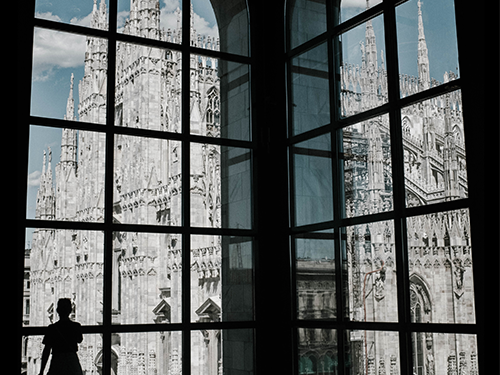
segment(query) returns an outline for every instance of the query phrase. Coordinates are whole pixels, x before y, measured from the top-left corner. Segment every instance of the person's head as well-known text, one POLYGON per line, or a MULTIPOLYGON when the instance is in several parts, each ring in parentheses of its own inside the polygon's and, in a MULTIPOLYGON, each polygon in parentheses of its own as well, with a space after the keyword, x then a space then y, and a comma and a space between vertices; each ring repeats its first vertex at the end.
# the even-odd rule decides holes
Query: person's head
POLYGON ((56 310, 60 317, 61 318, 68 318, 72 310, 72 307, 71 300, 67 298, 62 298, 58 300, 57 308, 56 310))

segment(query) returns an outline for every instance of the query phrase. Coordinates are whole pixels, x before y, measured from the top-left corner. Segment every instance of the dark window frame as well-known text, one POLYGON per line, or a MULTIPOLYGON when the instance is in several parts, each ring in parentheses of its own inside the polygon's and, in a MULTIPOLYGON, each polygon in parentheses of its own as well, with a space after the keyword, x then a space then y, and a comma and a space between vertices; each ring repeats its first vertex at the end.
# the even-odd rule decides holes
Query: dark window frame
MULTIPOLYGON (((483 261, 481 232, 478 227, 483 219, 477 212, 481 197, 475 195, 479 191, 478 186, 472 186, 468 197, 455 200, 414 207, 406 207, 405 196, 402 120, 401 108, 459 90, 466 91, 470 86, 470 77, 467 73, 468 62, 464 52, 468 47, 463 40, 464 16, 464 7, 456 3, 456 10, 459 56, 462 74, 460 78, 406 97, 400 98, 398 52, 396 22, 396 7, 406 1, 386 0, 339 24, 335 20, 338 1, 326 2, 326 31, 292 48, 290 32, 286 40, 287 87, 288 105, 287 114, 289 181, 290 227, 289 231, 292 265, 292 311, 297 312, 295 271, 295 238, 314 238, 314 231, 329 229, 334 231, 335 270, 345 269, 342 243, 345 237, 344 229, 348 226, 388 220, 394 222, 396 251, 398 322, 394 323, 350 321, 346 312, 345 280, 341 272, 335 272, 337 317, 330 321, 299 319, 294 315, 292 329, 308 327, 337 329, 338 367, 339 374, 344 374, 345 344, 348 330, 363 329, 399 332, 400 373, 412 373, 412 333, 425 332, 438 333, 475 334, 478 342, 478 358, 485 355, 485 345, 482 337, 481 316, 484 312, 481 306, 481 270, 475 266, 483 261), (469 209, 473 234, 474 282, 476 309, 476 324, 412 323, 410 313, 410 288, 406 218, 457 209, 469 209), (373 118, 380 115, 389 115, 393 190, 393 211, 353 217, 345 217, 344 209, 342 130, 348 126, 373 118), (385 50, 388 92, 388 102, 378 107, 347 117, 340 117, 340 83, 335 78, 339 76, 340 62, 338 56, 340 35, 382 14, 384 21, 385 50), (299 143, 328 133, 331 138, 333 197, 333 220, 300 226, 295 224, 294 171, 294 157, 299 143), (291 64, 294 58, 324 43, 328 46, 330 113, 330 123, 298 134, 293 132, 292 74, 298 70, 291 64)), ((466 109, 464 115, 466 146, 472 155, 472 144, 477 144, 481 133, 473 135, 474 118, 472 109, 466 109)), ((468 173, 479 159, 468 155, 468 173)), ((291 11, 294 1, 288 1, 289 7, 285 9, 291 23, 291 11)), ((463 99, 464 107, 468 107, 468 100, 473 101, 466 93, 463 99)), ((469 185, 476 185, 473 181, 469 173, 469 185)), ((301 154, 308 151, 299 149, 301 154)), ((309 150, 314 154, 318 150, 309 150)), ((481 357, 480 363, 486 359, 481 357)))
MULTIPOLYGON (((284 192, 288 190, 286 117, 287 107, 285 97, 285 1, 248 0, 250 19, 250 43, 252 67, 252 117, 255 146, 253 158, 254 172, 254 232, 258 243, 255 255, 255 360, 256 373, 297 373, 296 365, 297 351, 293 343, 297 341, 295 312, 291 309, 294 296, 291 292, 291 258, 289 253, 288 200, 286 193, 272 195, 272 191, 284 192)), ((464 113, 464 123, 475 124, 465 129, 466 148, 475 152, 468 154, 469 203, 471 219, 471 228, 475 248, 482 251, 474 251, 476 311, 476 326, 479 370, 482 374, 498 366, 498 297, 499 284, 498 261, 498 212, 492 213, 491 208, 498 209, 498 176, 492 178, 488 170, 498 171, 499 150, 498 143, 498 91, 488 85, 492 82, 498 82, 498 69, 487 71, 486 66, 498 67, 498 56, 489 53, 498 43, 498 9, 490 4, 476 3, 472 6, 456 1, 456 10, 458 43, 464 106, 475 109, 474 113, 464 113), (472 46, 468 37, 472 31, 477 37, 472 46)), ((16 159, 16 209, 14 249, 7 258, 16 268, 15 287, 9 289, 14 306, 8 310, 17 330, 13 345, 9 345, 12 369, 18 366, 22 356, 23 335, 28 332, 22 327, 23 307, 24 258, 25 228, 29 226, 26 220, 26 181, 28 162, 29 125, 33 121, 30 115, 30 103, 34 0, 17 2, 16 43, 16 104, 15 117, 17 145, 14 155, 16 159)), ((99 30, 80 29, 75 25, 51 24, 50 26, 102 37, 99 30)), ((38 118, 39 125, 63 127, 62 120, 50 120, 38 118)), ((375 10, 369 11, 344 23, 351 26, 375 10)), ((345 219, 346 225, 363 223, 360 218, 345 219)), ((139 128, 134 134, 142 136, 157 136, 139 128)), ((28 334, 43 334, 43 329, 31 327, 28 334)), ((127 41, 145 43, 130 36, 121 36, 127 41)), ((425 213, 424 208, 412 208, 414 215, 425 213)), ((82 229, 94 229, 93 224, 82 223, 82 229)), ((157 232, 157 227, 141 228, 142 231, 157 232)), ((374 116, 385 109, 376 108, 369 114, 374 116)), ((70 228, 69 223, 59 222, 59 228, 70 228)), ((427 92, 415 97, 415 102, 427 96, 427 92)), ((36 20, 38 26, 48 25, 45 20, 36 20)), ((40 223, 36 226, 53 226, 54 222, 40 223)), ((158 46, 157 41, 147 40, 147 44, 158 46)), ((347 121, 358 122, 359 118, 352 116, 347 121)), ((380 329, 391 329, 389 325, 381 324, 380 329)), ((442 331, 448 331, 447 325, 440 325, 442 331)), ((87 124, 91 131, 95 124, 87 124)), ((319 323, 326 326, 331 327, 331 323, 319 323)), ((379 214, 380 221, 384 219, 384 214, 379 214)), ((336 327, 345 328, 344 322, 336 327)), ((171 329, 183 329, 178 325, 171 329)), ((319 135, 323 129, 316 129, 319 135)), ((200 54, 210 54, 204 50, 200 54)), ((119 131, 127 132, 126 127, 119 131)))

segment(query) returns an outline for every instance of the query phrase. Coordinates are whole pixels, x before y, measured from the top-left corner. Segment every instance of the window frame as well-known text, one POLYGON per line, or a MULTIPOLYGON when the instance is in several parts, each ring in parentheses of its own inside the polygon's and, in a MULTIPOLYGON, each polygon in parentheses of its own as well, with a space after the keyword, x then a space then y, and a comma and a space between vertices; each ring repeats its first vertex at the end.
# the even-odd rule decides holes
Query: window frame
MULTIPOLYGON (((250 140, 242 140, 227 138, 217 138, 192 134, 190 126, 190 74, 181 74, 181 133, 159 131, 115 125, 115 106, 109 104, 115 102, 115 84, 117 43, 125 43, 180 52, 182 56, 181 68, 185 72, 190 72, 190 56, 207 56, 234 63, 246 64, 251 72, 252 57, 191 46, 191 15, 189 11, 182 11, 182 24, 188 26, 182 28, 182 42, 178 44, 121 33, 117 30, 118 0, 108 0, 108 30, 102 30, 43 19, 35 17, 35 0, 31 0, 22 5, 23 25, 18 34, 25 58, 22 65, 23 83, 18 93, 18 103, 22 108, 23 115, 18 117, 18 146, 19 166, 23 165, 18 175, 18 186, 23 187, 18 194, 19 207, 17 221, 18 244, 24 249, 24 240, 21 246, 20 235, 28 228, 85 230, 100 231, 104 233, 103 300, 102 324, 82 325, 82 334, 100 334, 102 338, 102 351, 100 359, 104 375, 111 374, 114 353, 112 347, 113 334, 135 332, 180 332, 182 336, 182 374, 191 374, 191 333, 197 331, 236 329, 249 329, 256 331, 255 304, 252 319, 239 321, 191 322, 191 287, 190 272, 182 272, 182 318, 180 323, 113 324, 113 234, 117 232, 133 232, 167 234, 171 233, 180 235, 182 240, 182 268, 189 271, 191 264, 191 236, 196 235, 234 236, 252 238, 252 257, 255 257, 256 230, 252 227, 247 229, 233 228, 194 227, 191 223, 190 193, 182 193, 181 225, 175 226, 116 223, 113 219, 114 153, 116 135, 136 136, 150 139, 181 141, 181 182, 184 191, 189 192, 190 180, 190 152, 192 143, 243 148, 250 152, 251 179, 256 180, 252 159, 257 147, 254 127, 250 115, 250 140), (26 176, 30 129, 32 125, 61 129, 65 128, 95 132, 106 136, 105 151, 104 222, 78 222, 32 219, 26 218, 26 176), (107 44, 106 123, 102 124, 66 120, 36 116, 30 114, 32 53, 33 36, 35 28, 72 33, 83 36, 103 38, 107 44)), ((24 341, 24 337, 45 334, 47 327, 35 326, 20 325, 17 335, 24 341)), ((190 0, 181 0, 183 9, 189 10, 191 6, 190 0)), ((24 268, 24 250, 23 261, 17 264, 24 268)), ((250 96, 252 92, 250 79, 249 86, 250 96)), ((251 212, 253 225, 255 213, 251 212)))
MULTIPOLYGON (((296 297, 295 238, 316 231, 328 229, 334 230, 335 270, 343 270, 345 253, 342 244, 345 235, 344 227, 388 220, 394 222, 396 255, 398 320, 394 323, 376 322, 353 322, 346 315, 346 283, 341 272, 335 272, 337 317, 331 321, 304 319, 298 319, 296 314, 293 319, 293 329, 308 327, 337 329, 338 348, 344 348, 348 330, 363 329, 399 332, 400 373, 412 373, 412 333, 440 333, 473 334, 477 337, 479 357, 484 356, 485 346, 482 336, 481 317, 483 313, 481 304, 483 279, 480 274, 483 260, 481 231, 478 227, 483 220, 476 207, 481 205, 480 197, 476 195, 480 190, 469 172, 480 158, 467 154, 469 194, 466 198, 414 207, 407 207, 405 200, 405 182, 403 148, 402 108, 458 90, 467 91, 471 84, 465 52, 468 48, 460 37, 464 34, 463 6, 456 2, 456 19, 461 77, 438 86, 404 97, 400 97, 399 71, 396 20, 396 8, 405 0, 384 0, 384 1, 339 24, 334 23, 337 10, 331 2, 326 1, 326 31, 292 48, 290 31, 286 38, 287 92, 289 102, 287 107, 288 161, 289 166, 290 242, 292 270, 292 311, 298 312, 296 297), (411 318, 410 295, 410 274, 408 262, 407 218, 423 215, 461 209, 469 209, 472 224, 474 276, 476 324, 442 323, 414 323, 411 318), (393 192, 393 211, 346 218, 344 202, 342 130, 348 126, 374 118, 380 115, 389 115, 393 192), (340 35, 383 14, 388 96, 388 103, 347 117, 341 117, 340 83, 334 79, 340 75, 340 62, 338 58, 339 40, 340 35), (294 166, 294 145, 327 134, 331 136, 333 195, 333 220, 305 225, 295 225, 294 166), (330 113, 330 123, 295 135, 293 128, 292 62, 294 58, 324 43, 328 46, 330 113)), ((472 145, 477 144, 481 133, 474 135, 472 109, 466 109, 463 113, 467 148, 472 155, 472 145)), ((337 369, 341 375, 345 372, 345 354, 339 349, 337 369)), ((464 108, 468 108, 473 102, 468 93, 463 95, 464 108)), ((285 12, 286 22, 292 22, 290 5, 285 12)), ((479 363, 484 362, 486 358, 480 358, 479 363)), ((287 30, 291 30, 291 26, 287 25, 287 30)))
MULTIPOLYGON (((285 98, 286 87, 285 57, 285 1, 247 0, 250 17, 250 43, 252 66, 251 89, 253 133, 256 144, 254 156, 254 219, 257 247, 255 254, 255 295, 256 339, 254 347, 256 373, 297 373, 295 362, 298 354, 294 344, 297 340, 295 313, 292 309, 291 274, 292 259, 289 254, 288 197, 284 194, 270 194, 274 191, 286 192, 288 188, 288 167, 286 123, 287 104, 285 98)), ((489 82, 498 81, 498 72, 483 68, 490 65, 498 67, 498 58, 489 53, 491 44, 498 45, 499 26, 497 21, 498 4, 475 3, 473 7, 463 2, 456 2, 456 19, 461 79, 464 106, 475 109, 464 113, 464 122, 475 125, 465 128, 466 148, 475 151, 467 155, 471 229, 475 248, 481 251, 473 251, 477 335, 479 372, 484 373, 498 366, 498 342, 489 337, 498 331, 498 300, 499 284, 497 240, 498 216, 491 213, 491 207, 498 207, 499 178, 492 178, 487 170, 498 170, 499 151, 498 144, 498 126, 486 126, 498 123, 498 91, 486 86, 489 82), (468 37, 472 31, 478 36, 472 48, 468 37)), ((16 140, 16 209, 14 251, 9 252, 7 259, 16 269, 15 286, 9 289, 14 306, 9 309, 8 321, 14 322, 17 331, 14 345, 8 345, 8 357, 13 369, 21 362, 24 329, 22 325, 23 308, 24 256, 26 217, 26 179, 28 167, 28 146, 29 136, 34 0, 17 2, 16 43, 16 140)), ((33 335, 44 330, 30 328, 33 335)), ((74 25, 60 26, 73 30, 74 25)))

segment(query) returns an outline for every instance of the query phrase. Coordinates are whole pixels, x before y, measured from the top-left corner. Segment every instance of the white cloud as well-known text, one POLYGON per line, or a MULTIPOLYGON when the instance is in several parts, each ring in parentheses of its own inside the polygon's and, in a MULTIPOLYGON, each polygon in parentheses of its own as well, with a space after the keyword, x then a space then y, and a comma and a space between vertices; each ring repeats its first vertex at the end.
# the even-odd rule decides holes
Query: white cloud
POLYGON ((179 0, 163 0, 164 6, 161 10, 167 12, 175 12, 176 9, 181 7, 181 1, 179 0))
POLYGON ((37 170, 28 175, 28 186, 32 186, 37 187, 40 185, 40 181, 41 171, 37 170))
MULTIPOLYGON (((85 53, 85 37, 80 35, 49 30, 48 29, 36 28, 34 35, 33 62, 33 77, 35 81, 44 81, 51 77, 55 69, 60 68, 66 68, 83 66, 85 53)), ((61 20, 58 16, 48 12, 41 15, 46 19, 61 20)), ((81 22, 86 22, 86 17, 81 20, 76 20, 72 23, 81 22)))
POLYGON ((219 37, 218 28, 216 24, 212 27, 210 27, 209 22, 195 13, 194 16, 194 27, 196 31, 197 34, 205 35, 209 35, 213 37, 219 37))

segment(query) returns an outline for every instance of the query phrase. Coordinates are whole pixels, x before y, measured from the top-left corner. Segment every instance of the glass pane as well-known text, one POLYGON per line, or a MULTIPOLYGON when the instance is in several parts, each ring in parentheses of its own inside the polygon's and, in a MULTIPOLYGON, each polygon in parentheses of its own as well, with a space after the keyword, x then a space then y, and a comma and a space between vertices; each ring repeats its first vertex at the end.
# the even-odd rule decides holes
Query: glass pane
MULTIPOLYGON (((252 229, 252 208, 251 153, 250 149, 225 146, 220 146, 221 153, 220 157, 221 161, 220 168, 220 188, 221 216, 220 221, 223 228, 231 228, 252 229)), ((215 181, 216 176, 211 177, 207 176, 207 180, 215 181)), ((216 185, 212 182, 212 186, 216 189, 216 185)), ((212 173, 217 170, 212 167, 212 173)))
POLYGON ((249 375, 253 374, 254 364, 254 356, 253 351, 254 345, 253 334, 253 330, 249 329, 232 329, 228 330, 204 330, 191 332, 191 374, 196 375, 240 374, 243 375, 249 375))
POLYGON ((107 40, 39 28, 35 28, 34 35, 31 104, 31 115, 75 121, 82 121, 102 124, 106 123, 106 93, 107 71, 107 40), (77 83, 75 88, 75 78, 77 83))
POLYGON ((112 296, 113 323, 120 324, 130 324, 177 323, 181 321, 182 311, 181 307, 182 274, 181 269, 182 247, 181 236, 177 234, 168 234, 125 232, 113 232, 113 273, 112 296))
POLYGON ((404 156, 406 196, 406 203, 408 207, 417 206, 464 198, 468 196, 468 191, 466 157, 464 137, 464 126, 462 114, 462 103, 461 90, 453 92, 406 107, 401 109, 404 156))
POLYGON ((382 0, 341 0, 340 11, 340 22, 343 22, 353 17, 374 6, 382 2, 382 0))
POLYGON ((140 374, 182 374, 182 333, 175 331, 164 331, 161 332, 116 333, 112 335, 111 360, 111 373, 117 375, 140 374))
POLYGON ((457 41, 455 21, 454 0, 445 0, 437 2, 424 2, 413 0, 404 3, 396 8, 396 14, 398 45, 398 52, 401 96, 404 97, 458 78, 459 72, 457 41))
POLYGON ((337 331, 332 329, 322 328, 298 328, 298 367, 298 374, 302 375, 317 374, 333 375, 337 373, 338 360, 337 345, 337 331))
POLYGON ((24 326, 46 326, 57 321, 59 317, 56 313, 57 301, 61 298, 68 298, 72 300, 73 311, 70 317, 83 325, 96 325, 102 323, 103 284, 103 264, 104 236, 103 232, 83 230, 42 229, 26 228, 26 246, 24 260, 24 326))
POLYGON ((253 266, 252 243, 251 238, 245 237, 215 236, 205 236, 197 235, 191 237, 191 278, 192 282, 191 289, 191 322, 245 321, 253 319, 253 266))
POLYGON ((371 214, 393 210, 392 168, 391 163, 389 117, 387 114, 343 129, 344 169, 345 215, 349 217, 371 214))
POLYGON ((347 342, 348 348, 345 356, 346 370, 346 374, 352 375, 365 374, 363 375, 376 374, 399 374, 400 369, 399 356, 399 336, 397 332, 377 331, 368 331, 355 330, 351 331, 347 331, 347 342))
POLYGON ((407 218, 409 271, 410 275, 410 295, 412 319, 414 322, 431 323, 475 323, 475 311, 472 258, 471 253, 471 239, 469 210, 463 209, 407 218))
POLYGON ((289 3, 291 8, 289 21, 290 39, 290 46, 293 48, 317 36, 326 31, 327 27, 326 12, 326 0, 296 0, 289 3))
POLYGON ((248 65, 235 63, 204 56, 191 55, 191 98, 190 125, 191 133, 211 137, 217 137, 245 140, 250 140, 250 104, 249 81, 249 70, 248 65))
POLYGON ((347 263, 347 277, 349 308, 349 318, 354 321, 375 321, 394 322, 398 321, 397 302, 397 295, 395 242, 394 225, 392 221, 381 221, 372 223, 353 226, 346 228, 347 239, 346 243, 347 263))
POLYGON ((436 375, 461 374, 478 374, 477 344, 475 335, 420 332, 414 332, 412 338, 413 373, 417 375, 436 374, 436 375))
POLYGON ((30 143, 28 172, 27 218, 46 220, 83 221, 103 222, 104 218, 104 183, 105 161, 105 133, 100 133, 80 130, 49 128, 38 126, 30 126, 30 143))
POLYGON ((120 33, 181 44, 182 38, 182 0, 165 1, 151 0, 142 1, 138 0, 118 0, 117 31, 120 33))
POLYGON ((292 80, 292 101, 291 105, 293 113, 293 133, 298 134, 330 123, 329 89, 327 45, 325 43, 293 59, 291 64, 292 80))
MULTIPOLYGON (((102 339, 100 334, 83 334, 83 341, 78 346, 77 356, 81 367, 84 374, 93 374, 102 373, 102 339)), ((22 352, 21 373, 28 375, 36 375, 40 374, 41 361, 42 353, 45 345, 42 343, 44 335, 37 335, 35 336, 23 336, 22 341, 22 352)), ((51 355, 45 369, 45 375, 49 371, 51 363, 51 355)))
POLYGON ((181 142, 177 141, 121 135, 115 135, 114 198, 113 217, 118 223, 136 224, 181 225, 181 142))
POLYGON ((295 237, 297 302, 298 314, 298 319, 329 319, 336 318, 337 314, 335 286, 335 272, 334 235, 333 230, 306 233, 295 237))
POLYGON ((181 53, 176 51, 155 48, 141 45, 117 42, 115 105, 115 125, 179 133, 181 132, 181 53))
POLYGON ((36 0, 35 7, 35 17, 42 19, 88 27, 106 30, 108 29, 108 15, 107 8, 109 4, 108 0, 91 1, 71 0, 54 0, 48 1, 40 0, 36 0))
POLYGON ((193 26, 197 34, 202 34, 202 40, 207 44, 197 45, 201 48, 210 48, 213 44, 218 42, 217 49, 223 52, 249 56, 248 17, 248 12, 245 0, 231 0, 212 2, 208 0, 192 0, 194 15, 192 12, 193 26), (212 43, 210 44, 207 35, 212 35, 212 43), (220 38, 217 42, 213 42, 216 37, 220 38), (214 8, 212 12, 212 4, 214 8))
POLYGON ((340 78, 341 96, 341 115, 346 117, 380 106, 388 102, 387 81, 387 74, 385 64, 385 45, 383 21, 383 16, 381 15, 341 35, 342 50, 340 58, 341 66, 340 78))
POLYGON ((333 219, 333 198, 331 148, 330 134, 326 134, 298 144, 292 147, 293 158, 294 162, 294 175, 295 225, 301 225, 310 224, 333 219))

